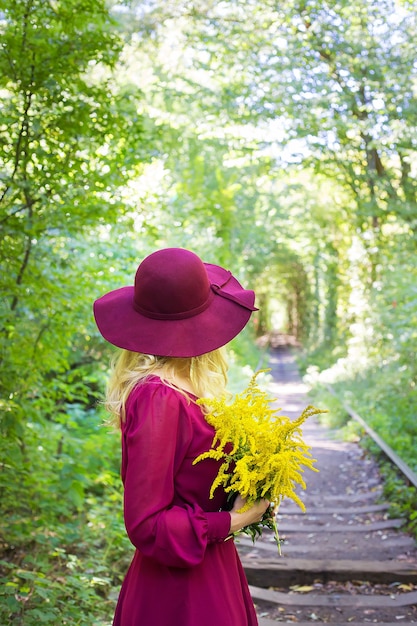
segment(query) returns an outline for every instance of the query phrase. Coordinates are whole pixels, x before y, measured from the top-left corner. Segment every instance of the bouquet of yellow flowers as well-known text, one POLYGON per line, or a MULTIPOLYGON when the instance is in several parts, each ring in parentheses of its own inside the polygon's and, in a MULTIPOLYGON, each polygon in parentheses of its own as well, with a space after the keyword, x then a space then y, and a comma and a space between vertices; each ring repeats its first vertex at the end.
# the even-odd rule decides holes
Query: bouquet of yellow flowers
POLYGON ((306 488, 302 475, 304 466, 314 471, 319 471, 312 465, 316 462, 311 455, 309 446, 303 441, 301 427, 308 417, 327 412, 308 405, 296 420, 277 414, 282 409, 272 409, 270 405, 274 400, 258 387, 256 377, 261 372, 257 372, 252 378, 248 386, 241 394, 237 394, 233 402, 228 404, 224 398, 218 399, 202 398, 197 402, 208 409, 206 420, 215 428, 215 435, 210 450, 200 455, 194 460, 194 464, 208 458, 223 461, 211 488, 210 497, 213 497, 216 488, 221 484, 232 500, 238 493, 246 500, 246 504, 240 511, 248 510, 258 499, 267 498, 271 503, 261 522, 247 527, 242 530, 254 538, 261 535, 264 527, 272 529, 280 551, 280 543, 275 518, 275 513, 284 497, 289 497, 305 512, 305 506, 295 491, 296 485, 306 488))

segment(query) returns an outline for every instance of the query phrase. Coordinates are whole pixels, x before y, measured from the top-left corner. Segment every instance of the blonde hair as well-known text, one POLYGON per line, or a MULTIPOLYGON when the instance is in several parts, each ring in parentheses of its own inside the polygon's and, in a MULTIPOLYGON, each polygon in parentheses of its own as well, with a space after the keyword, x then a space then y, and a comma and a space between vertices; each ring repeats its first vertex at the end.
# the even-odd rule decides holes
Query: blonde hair
POLYGON ((109 422, 120 428, 121 423, 125 418, 125 407, 128 396, 136 385, 148 377, 154 374, 161 378, 165 384, 176 389, 191 401, 192 399, 186 390, 176 387, 171 380, 176 373, 180 373, 188 378, 197 397, 216 397, 224 395, 228 395, 226 390, 228 366, 224 347, 199 356, 187 358, 157 356, 122 350, 112 360, 110 376, 107 387, 105 405, 110 414, 109 422))

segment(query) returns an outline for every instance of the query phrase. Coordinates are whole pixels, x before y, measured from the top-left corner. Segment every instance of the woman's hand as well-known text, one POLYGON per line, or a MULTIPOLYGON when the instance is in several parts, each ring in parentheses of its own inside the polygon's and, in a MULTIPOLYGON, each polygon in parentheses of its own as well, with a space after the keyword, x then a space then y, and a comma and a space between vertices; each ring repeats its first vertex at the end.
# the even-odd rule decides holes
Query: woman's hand
POLYGON ((246 500, 239 495, 238 495, 234 503, 232 510, 230 511, 231 521, 230 533, 234 533, 251 524, 261 521, 264 514, 270 504, 268 500, 264 499, 259 500, 246 511, 241 513, 236 512, 239 510, 245 505, 246 500))

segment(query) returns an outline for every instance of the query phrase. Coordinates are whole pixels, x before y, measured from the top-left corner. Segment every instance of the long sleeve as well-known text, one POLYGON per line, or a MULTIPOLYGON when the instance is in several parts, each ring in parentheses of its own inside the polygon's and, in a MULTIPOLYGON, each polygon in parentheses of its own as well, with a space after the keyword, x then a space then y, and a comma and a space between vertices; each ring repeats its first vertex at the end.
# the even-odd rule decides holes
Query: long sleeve
POLYGON ((127 404, 126 421, 123 430, 123 460, 122 473, 125 491, 124 509, 126 530, 131 541, 143 555, 153 558, 159 562, 172 567, 190 567, 201 563, 208 543, 224 540, 230 529, 230 514, 226 512, 206 512, 192 500, 183 499, 176 491, 176 476, 186 456, 193 438, 193 426, 186 398, 163 384, 145 383, 132 392, 127 404))

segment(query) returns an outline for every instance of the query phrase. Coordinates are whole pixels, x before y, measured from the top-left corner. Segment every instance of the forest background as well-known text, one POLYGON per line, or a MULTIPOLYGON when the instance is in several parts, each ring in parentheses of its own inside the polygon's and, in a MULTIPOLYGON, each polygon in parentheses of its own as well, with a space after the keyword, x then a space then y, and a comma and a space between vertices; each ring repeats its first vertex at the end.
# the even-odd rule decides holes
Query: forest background
MULTIPOLYGON (((102 395, 112 352, 97 333, 90 308, 94 299, 110 289, 131 283, 138 261, 159 247, 178 246, 192 249, 208 262, 223 264, 256 289, 260 311, 246 334, 233 344, 233 380, 242 385, 263 358, 253 339, 275 328, 294 335, 303 347, 299 362, 337 427, 347 422, 342 407, 324 390, 330 382, 341 398, 348 401, 415 471, 417 427, 415 418, 417 313, 417 64, 415 54, 417 14, 413 0, 262 0, 162 0, 106 2, 99 0, 0 0, 0 94, 1 98, 0 251, 2 297, 0 306, 1 552, 0 623, 30 626, 35 624, 110 625, 117 590, 132 554, 123 529, 118 437, 103 425, 102 395)), ((387 482, 415 528, 416 501, 409 489, 391 477, 387 482)))

